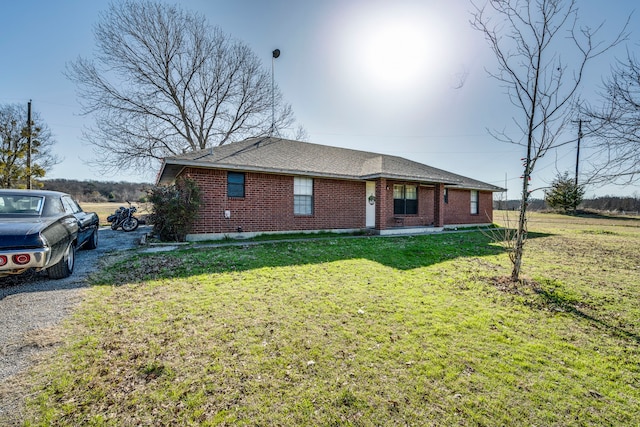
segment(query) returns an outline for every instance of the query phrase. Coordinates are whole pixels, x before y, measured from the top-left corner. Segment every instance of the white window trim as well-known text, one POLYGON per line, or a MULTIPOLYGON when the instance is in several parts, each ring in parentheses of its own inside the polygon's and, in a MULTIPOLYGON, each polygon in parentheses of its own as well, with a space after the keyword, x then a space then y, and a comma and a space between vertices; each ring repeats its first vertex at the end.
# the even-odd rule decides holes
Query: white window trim
POLYGON ((478 215, 479 213, 479 191, 477 190, 470 190, 470 213, 473 215, 478 215))
POLYGON ((313 187, 314 185, 313 178, 303 177, 294 177, 294 189, 293 193, 294 199, 294 215, 299 216, 309 216, 313 215, 314 209, 314 200, 313 187), (297 203, 296 200, 304 200, 305 204, 297 203))

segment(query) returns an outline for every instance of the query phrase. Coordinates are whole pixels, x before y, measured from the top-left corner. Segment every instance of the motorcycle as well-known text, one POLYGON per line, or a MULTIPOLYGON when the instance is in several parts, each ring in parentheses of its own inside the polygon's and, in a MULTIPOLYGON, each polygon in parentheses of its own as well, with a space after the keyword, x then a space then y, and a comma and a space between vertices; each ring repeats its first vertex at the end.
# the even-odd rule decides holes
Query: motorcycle
POLYGON ((116 230, 121 227, 123 231, 128 232, 134 231, 138 228, 139 224, 139 220, 132 215, 137 211, 137 208, 128 201, 129 207, 120 206, 113 214, 107 217, 107 221, 111 223, 111 229, 116 230))

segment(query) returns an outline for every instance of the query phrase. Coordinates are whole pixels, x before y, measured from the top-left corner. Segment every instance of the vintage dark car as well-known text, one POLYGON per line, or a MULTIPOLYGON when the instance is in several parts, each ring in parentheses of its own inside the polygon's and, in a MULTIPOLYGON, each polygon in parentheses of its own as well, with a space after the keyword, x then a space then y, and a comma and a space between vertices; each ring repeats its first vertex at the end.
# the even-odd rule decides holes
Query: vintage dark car
POLYGON ((71 196, 65 193, 50 191, 0 189, 0 277, 23 273, 29 269, 46 270, 50 278, 57 279, 68 277, 73 272, 75 260, 75 251, 79 248, 95 249, 98 244, 98 229, 99 221, 96 213, 84 212, 71 196))

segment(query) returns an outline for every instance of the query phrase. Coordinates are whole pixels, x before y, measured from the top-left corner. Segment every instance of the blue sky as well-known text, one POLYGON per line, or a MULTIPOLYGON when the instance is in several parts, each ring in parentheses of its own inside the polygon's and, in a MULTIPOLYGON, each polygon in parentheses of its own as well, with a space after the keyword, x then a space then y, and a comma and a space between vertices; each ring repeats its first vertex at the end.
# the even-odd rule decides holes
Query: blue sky
MULTIPOLYGON (((524 148, 495 141, 486 129, 511 129, 515 111, 500 86, 485 71, 496 70, 495 60, 481 34, 469 25, 471 4, 465 0, 315 0, 182 0, 181 7, 204 14, 210 23, 248 44, 270 70, 272 49, 279 48, 283 54, 275 61, 275 79, 288 103, 292 104, 298 123, 306 129, 311 142, 400 156, 508 188, 508 198, 518 198, 524 148)), ((47 175, 56 178, 153 182, 157 171, 127 171, 108 176, 99 174, 84 162, 94 155, 81 137, 82 128, 92 120, 81 116, 74 85, 63 75, 65 64, 80 56, 91 57, 95 46, 91 29, 110 2, 103 0, 34 0, 27 2, 5 2, 0 19, 0 103, 26 103, 30 100, 56 136, 55 152, 65 159, 47 175)), ((582 23, 595 27, 604 21, 602 37, 613 36, 633 10, 635 1, 616 0, 603 4, 602 0, 579 0, 582 23)), ((607 75, 615 55, 623 58, 626 48, 640 50, 640 14, 635 13, 630 24, 631 38, 627 44, 591 63, 582 93, 594 97, 603 76, 607 75)), ((532 183, 534 188, 547 186, 558 172, 575 170, 575 146, 568 146, 550 153, 537 164, 532 183)), ((640 186, 588 188, 586 195, 640 195, 640 186)), ((539 190, 533 197, 543 197, 539 190)))

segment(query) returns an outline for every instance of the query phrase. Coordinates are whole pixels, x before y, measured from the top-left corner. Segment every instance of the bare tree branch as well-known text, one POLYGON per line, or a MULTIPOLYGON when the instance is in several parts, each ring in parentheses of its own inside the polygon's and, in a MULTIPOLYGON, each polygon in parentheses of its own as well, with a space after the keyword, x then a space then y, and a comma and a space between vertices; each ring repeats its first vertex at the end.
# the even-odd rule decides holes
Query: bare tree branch
MULTIPOLYGON (((218 28, 212 28, 201 15, 187 12, 177 7, 145 0, 141 1, 126 0, 121 3, 113 4, 102 15, 94 30, 98 53, 93 60, 81 58, 67 65, 67 76, 77 84, 83 114, 94 116, 95 124, 84 132, 85 139, 93 145, 98 164, 104 169, 149 168, 156 166, 159 159, 186 151, 199 150, 252 136, 266 135, 272 127, 271 118, 272 101, 270 76, 258 58, 249 47, 225 34, 218 28)), ((276 129, 288 128, 294 121, 291 107, 283 102, 281 93, 276 89, 274 96, 277 112, 276 129)))
POLYGON ((565 143, 562 139, 564 130, 571 120, 571 115, 587 63, 627 38, 624 29, 611 43, 596 42, 595 37, 600 27, 593 30, 579 26, 576 0, 489 0, 485 6, 476 6, 471 23, 473 27, 483 33, 496 58, 498 71, 488 73, 502 84, 510 101, 521 114, 513 118, 522 134, 511 138, 506 132, 493 133, 500 141, 526 146, 524 164, 521 205, 519 223, 514 238, 513 269, 511 278, 514 282, 519 280, 524 243, 526 239, 526 219, 528 200, 530 194, 529 183, 538 160, 545 156, 547 152, 565 143), (561 53, 570 58, 564 62, 561 53))
POLYGON ((640 181, 640 64, 635 56, 628 51, 626 61, 619 61, 612 69, 611 75, 604 83, 604 90, 601 94, 602 106, 595 107, 588 104, 583 104, 581 110, 582 115, 588 118, 587 123, 587 145, 593 150, 585 160, 588 166, 585 170, 587 178, 585 182, 593 185, 606 184, 631 185, 640 181))

